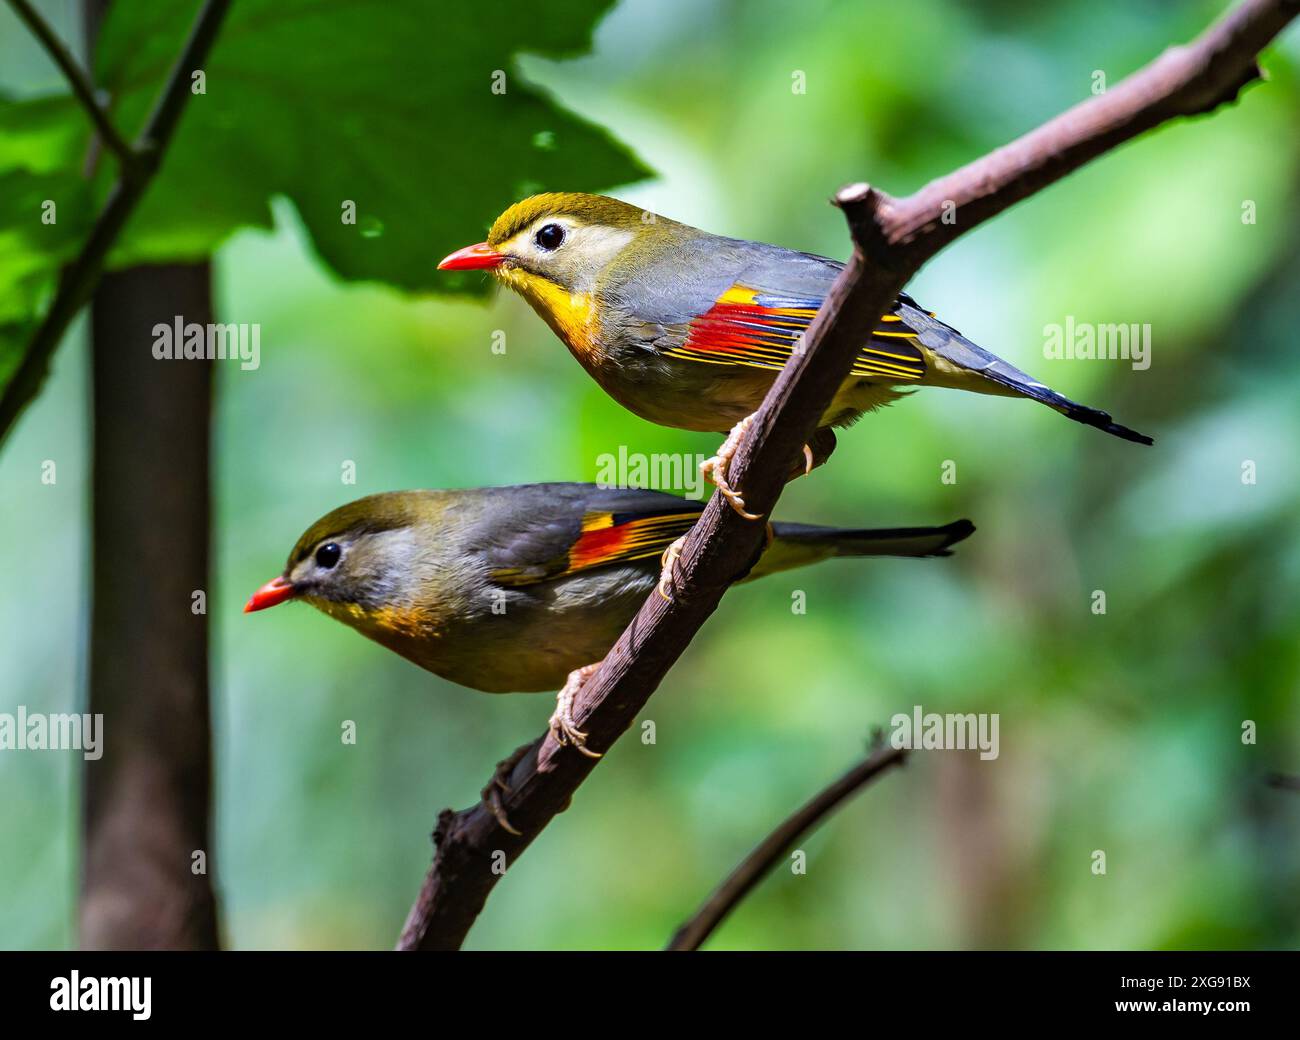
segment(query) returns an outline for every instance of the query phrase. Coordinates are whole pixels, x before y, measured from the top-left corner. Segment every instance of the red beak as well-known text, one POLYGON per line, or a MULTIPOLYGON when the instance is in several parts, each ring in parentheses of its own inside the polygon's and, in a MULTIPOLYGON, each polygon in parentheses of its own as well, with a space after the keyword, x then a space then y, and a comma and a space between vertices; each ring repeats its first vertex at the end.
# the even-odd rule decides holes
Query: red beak
POLYGON ((485 242, 463 248, 452 253, 443 259, 438 265, 438 270, 450 270, 454 271, 495 268, 505 260, 505 255, 498 252, 485 242))
POLYGON ((297 592, 294 586, 283 577, 277 576, 256 590, 244 608, 245 613, 252 612, 268 608, 279 604, 294 597, 297 592))

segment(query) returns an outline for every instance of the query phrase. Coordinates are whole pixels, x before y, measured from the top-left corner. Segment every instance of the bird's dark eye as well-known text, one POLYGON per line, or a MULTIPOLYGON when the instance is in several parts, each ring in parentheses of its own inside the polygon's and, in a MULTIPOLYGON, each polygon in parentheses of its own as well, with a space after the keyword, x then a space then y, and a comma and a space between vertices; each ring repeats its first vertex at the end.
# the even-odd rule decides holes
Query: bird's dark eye
POLYGON ((555 223, 549 223, 540 228, 535 234, 534 239, 536 244, 541 248, 547 251, 554 251, 564 242, 565 234, 563 227, 555 223))
POLYGON ((341 556, 341 549, 339 545, 331 542, 320 546, 316 552, 315 557, 316 564, 323 569, 331 569, 337 564, 341 556))

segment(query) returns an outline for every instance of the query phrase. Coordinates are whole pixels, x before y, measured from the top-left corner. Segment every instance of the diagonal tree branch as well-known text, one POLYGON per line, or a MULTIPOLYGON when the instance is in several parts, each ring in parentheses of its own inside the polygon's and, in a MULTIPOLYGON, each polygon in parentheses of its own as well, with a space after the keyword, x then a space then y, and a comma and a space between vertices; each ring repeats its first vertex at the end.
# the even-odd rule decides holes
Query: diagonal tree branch
MULTIPOLYGON (((1167 120, 1207 112, 1231 100, 1259 74, 1255 55, 1300 12, 1300 0, 1246 0, 1189 45, 1174 48, 1103 95, 1093 97, 1012 143, 902 199, 893 199, 863 184, 840 191, 835 200, 847 217, 855 249, 808 331, 802 353, 796 353, 769 392, 730 470, 750 509, 767 515, 775 504, 785 478, 850 368, 861 344, 861 330, 887 311, 904 285, 926 261, 960 234, 1070 173, 1097 156, 1167 120)), ((688 538, 678 569, 684 580, 671 604, 652 594, 576 699, 575 716, 593 750, 603 752, 626 730, 733 581, 743 574, 761 550, 763 525, 743 521, 715 493, 688 538)), ((484 804, 441 815, 434 836, 437 852, 397 944, 400 950, 459 948, 498 879, 495 852, 513 862, 554 816, 563 810, 596 763, 543 735, 515 762, 502 808, 522 834, 509 834, 484 804)))
POLYGON ((799 838, 822 822, 854 794, 882 773, 905 762, 908 750, 885 747, 881 733, 877 732, 867 756, 787 818, 753 850, 741 862, 687 922, 680 927, 666 947, 670 951, 696 951, 722 921, 781 859, 799 838))
POLYGON ((9 0, 10 6, 42 44, 68 81, 73 93, 85 109, 105 144, 118 156, 124 170, 132 167, 136 161, 136 154, 111 121, 107 112, 96 98, 92 83, 71 52, 29 0, 9 0))
POLYGON ((186 43, 133 150, 134 161, 122 171, 78 256, 63 270, 55 298, 27 346, 22 360, 0 398, 0 443, 7 435, 20 413, 37 394, 48 371, 50 359, 76 316, 91 297, 111 248, 157 173, 190 95, 190 73, 204 64, 231 0, 206 0, 196 19, 186 43))

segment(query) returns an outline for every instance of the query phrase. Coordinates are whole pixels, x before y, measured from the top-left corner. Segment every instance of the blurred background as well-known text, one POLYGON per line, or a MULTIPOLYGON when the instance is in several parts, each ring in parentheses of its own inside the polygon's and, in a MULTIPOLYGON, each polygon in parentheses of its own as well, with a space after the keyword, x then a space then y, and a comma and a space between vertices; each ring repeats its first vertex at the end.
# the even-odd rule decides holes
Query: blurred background
MULTIPOLYGON (((960 240, 923 271, 908 291, 966 335, 1068 395, 1156 438, 1153 449, 1112 439, 1031 404, 928 389, 842 432, 831 464, 787 488, 776 517, 825 524, 904 526, 971 517, 980 529, 950 560, 840 561, 733 590, 649 704, 658 743, 625 738, 495 890, 468 943, 477 948, 656 948, 770 827, 861 755, 870 730, 918 704, 933 712, 1000 712, 1001 757, 925 752, 874 784, 805 843, 807 874, 776 870, 710 940, 712 948, 1290 948, 1300 943, 1300 795, 1267 786, 1270 772, 1300 773, 1300 406, 1300 131, 1300 35, 1293 29, 1263 57, 1269 80, 1212 117, 1172 125, 1123 148, 960 240), (1067 321, 1151 325, 1151 365, 1043 357, 1044 326, 1067 321), (791 613, 792 591, 807 592, 807 613, 791 613), (1257 723, 1258 744, 1242 744, 1243 721, 1257 723), (1094 849, 1107 853, 1106 876, 1092 873, 1094 849)), ((261 368, 217 365, 212 685, 215 738, 215 875, 226 942, 236 948, 389 948, 431 859, 430 830, 441 807, 471 804, 498 759, 542 730, 550 695, 487 696, 440 681, 306 607, 244 617, 239 610, 315 518, 349 499, 389 489, 595 479, 603 451, 711 453, 718 438, 650 426, 611 402, 521 300, 506 293, 454 298, 341 279, 323 263, 294 203, 278 199, 271 228, 238 231, 214 255, 220 320, 261 323, 261 368), (342 721, 356 721, 357 744, 340 743, 342 721)), ((520 59, 521 76, 628 147, 654 175, 611 193, 698 227, 844 258, 850 243, 830 193, 855 179, 905 194, 1090 95, 1099 70, 1111 84, 1219 15, 1223 3, 831 2, 620 0, 598 24, 589 55, 520 59)), ((1 710, 81 710, 87 595, 86 350, 74 340, 59 353, 50 383, 0 455, 1 710), (30 476, 46 457, 60 459, 58 485, 41 487, 30 476)), ((37 948, 75 945, 80 757, 70 754, 0 753, 0 946, 37 948)), ((0 24, 0 88, 25 96, 59 88, 58 77, 6 11, 0 24)), ((411 133, 456 150, 434 111, 411 133)), ((427 265, 468 241, 427 238, 427 265)), ((494 212, 460 214, 481 229, 494 212)), ((459 214, 455 192, 435 204, 459 214)))

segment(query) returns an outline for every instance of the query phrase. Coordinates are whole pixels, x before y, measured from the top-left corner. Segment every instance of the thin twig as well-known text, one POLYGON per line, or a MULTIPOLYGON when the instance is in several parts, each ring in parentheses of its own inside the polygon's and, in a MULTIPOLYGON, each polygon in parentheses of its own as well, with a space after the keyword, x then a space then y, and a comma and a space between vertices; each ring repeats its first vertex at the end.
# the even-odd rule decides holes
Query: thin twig
POLYGON ((679 928, 665 949, 672 951, 697 950, 732 910, 784 856, 799 838, 825 820, 844 802, 878 775, 905 762, 908 750, 885 747, 878 735, 868 756, 798 809, 751 851, 686 923, 679 928))
MULTIPOLYGON (((1233 99, 1257 73, 1256 53, 1300 11, 1300 0, 1247 0, 1187 46, 1172 50, 1132 76, 1053 121, 908 198, 895 200, 861 184, 836 196, 853 234, 855 249, 806 334, 804 351, 793 356, 768 394, 729 470, 734 484, 743 488, 748 509, 770 514, 787 475, 858 355, 863 333, 890 307, 908 279, 936 252, 966 230, 1063 177, 1100 154, 1166 120, 1205 112, 1233 99)), ((677 568, 681 579, 671 602, 652 594, 576 698, 574 716, 593 750, 604 752, 627 729, 733 581, 745 571, 761 550, 763 525, 744 522, 715 493, 688 538, 677 568)), ((436 854, 397 943, 400 950, 459 948, 500 876, 501 855, 512 863, 568 801, 595 766, 595 760, 563 748, 546 734, 515 765, 500 809, 522 835, 509 834, 485 804, 441 815, 435 836, 436 854)))
POLYGON ((129 174, 125 169, 111 192, 78 256, 63 270, 55 298, 27 346, 22 360, 0 398, 0 443, 5 438, 22 410, 36 396, 48 371, 50 360, 72 321, 91 296, 101 274, 106 257, 157 172, 190 95, 190 74, 206 60, 231 0, 206 0, 154 109, 135 146, 136 164, 129 174))
POLYGON ((38 39, 67 79, 72 90, 94 124, 102 140, 118 157, 124 169, 132 169, 136 160, 136 154, 113 124, 107 112, 97 99, 92 83, 70 50, 28 0, 9 0, 10 6, 38 39))

